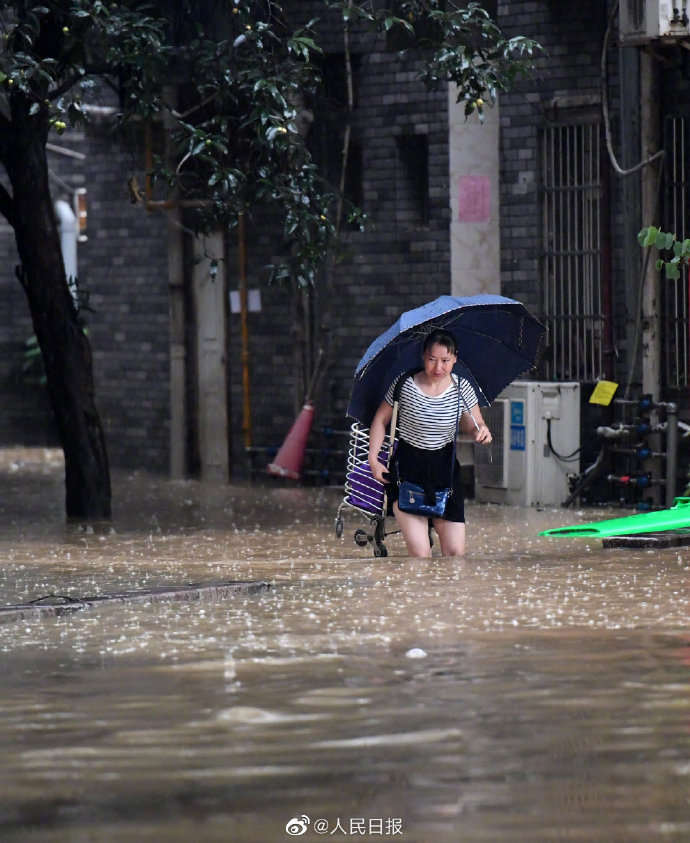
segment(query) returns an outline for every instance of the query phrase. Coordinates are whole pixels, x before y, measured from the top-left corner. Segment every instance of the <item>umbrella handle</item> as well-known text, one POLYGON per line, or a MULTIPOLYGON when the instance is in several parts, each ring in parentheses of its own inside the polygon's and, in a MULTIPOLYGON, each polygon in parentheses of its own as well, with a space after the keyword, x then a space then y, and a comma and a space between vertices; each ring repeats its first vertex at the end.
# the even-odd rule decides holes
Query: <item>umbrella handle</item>
POLYGON ((468 407, 461 390, 459 380, 458 381, 458 391, 459 397, 462 403, 465 410, 472 420, 477 431, 479 431, 479 425, 477 421, 473 415, 468 407))

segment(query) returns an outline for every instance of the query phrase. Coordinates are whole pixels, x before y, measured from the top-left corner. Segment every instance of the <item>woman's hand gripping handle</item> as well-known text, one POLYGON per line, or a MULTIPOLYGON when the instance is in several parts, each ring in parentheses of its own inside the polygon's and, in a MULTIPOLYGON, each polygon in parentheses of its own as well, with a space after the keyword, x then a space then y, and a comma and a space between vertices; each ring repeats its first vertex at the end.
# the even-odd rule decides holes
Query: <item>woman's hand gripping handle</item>
POLYGON ((488 445, 493 441, 492 435, 482 416, 479 405, 474 405, 469 413, 464 413, 462 421, 465 433, 473 436, 475 442, 479 444, 488 445), (465 421, 468 415, 469 419, 465 421))

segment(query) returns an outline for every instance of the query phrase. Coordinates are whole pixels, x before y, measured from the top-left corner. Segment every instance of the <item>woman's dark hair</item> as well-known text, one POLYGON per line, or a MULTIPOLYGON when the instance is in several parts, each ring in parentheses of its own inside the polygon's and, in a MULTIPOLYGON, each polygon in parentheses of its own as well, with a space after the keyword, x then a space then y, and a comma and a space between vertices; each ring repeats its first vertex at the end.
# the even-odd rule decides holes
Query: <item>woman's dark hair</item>
POLYGON ((426 338, 423 345, 423 353, 425 353, 435 344, 439 344, 446 348, 451 354, 456 355, 457 353, 457 344, 453 335, 447 331, 440 329, 436 329, 429 334, 426 338))

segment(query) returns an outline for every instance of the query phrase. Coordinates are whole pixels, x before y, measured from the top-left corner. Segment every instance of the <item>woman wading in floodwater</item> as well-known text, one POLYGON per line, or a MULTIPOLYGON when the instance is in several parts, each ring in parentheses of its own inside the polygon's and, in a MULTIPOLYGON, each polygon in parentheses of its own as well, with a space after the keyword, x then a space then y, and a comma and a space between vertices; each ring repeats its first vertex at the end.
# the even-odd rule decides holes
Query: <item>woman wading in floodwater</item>
MULTIPOLYGON (((423 369, 412 375, 402 375, 391 384, 371 423, 368 460, 373 476, 384 484, 392 480, 378 458, 392 415, 395 389, 400 379, 404 379, 399 390, 399 406, 397 422, 398 447, 393 460, 398 481, 411 481, 433 491, 453 486, 443 514, 431 520, 439 537, 442 556, 459 556, 465 552, 464 504, 459 464, 452 470, 457 417, 460 410, 459 428, 462 432, 473 436, 477 443, 489 445, 493 436, 483 419, 475 392, 468 380, 451 373, 458 357, 455 338, 445 330, 435 330, 425 339, 422 357, 423 369)), ((393 511, 406 543, 410 556, 420 557, 432 556, 428 528, 429 517, 401 511, 397 499, 397 484, 390 484, 389 501, 393 500, 393 511)))

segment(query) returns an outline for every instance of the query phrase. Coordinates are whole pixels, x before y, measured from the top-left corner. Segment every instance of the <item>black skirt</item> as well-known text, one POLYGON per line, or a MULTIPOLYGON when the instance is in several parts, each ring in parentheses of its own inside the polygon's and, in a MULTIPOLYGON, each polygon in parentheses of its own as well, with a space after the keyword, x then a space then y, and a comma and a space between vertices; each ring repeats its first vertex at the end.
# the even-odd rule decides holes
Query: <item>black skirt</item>
MULTIPOLYGON (((453 456, 453 444, 449 443, 442 448, 434 450, 421 449, 413 446, 401 439, 398 444, 392 467, 392 481, 387 490, 388 510, 392 515, 392 505, 398 496, 398 481, 406 480, 423 486, 428 492, 449 488, 451 479, 451 460, 453 456)), ((460 467, 456 458, 453 476, 453 491, 448 500, 443 517, 444 520, 464 523, 464 505, 461 474, 460 467)))

